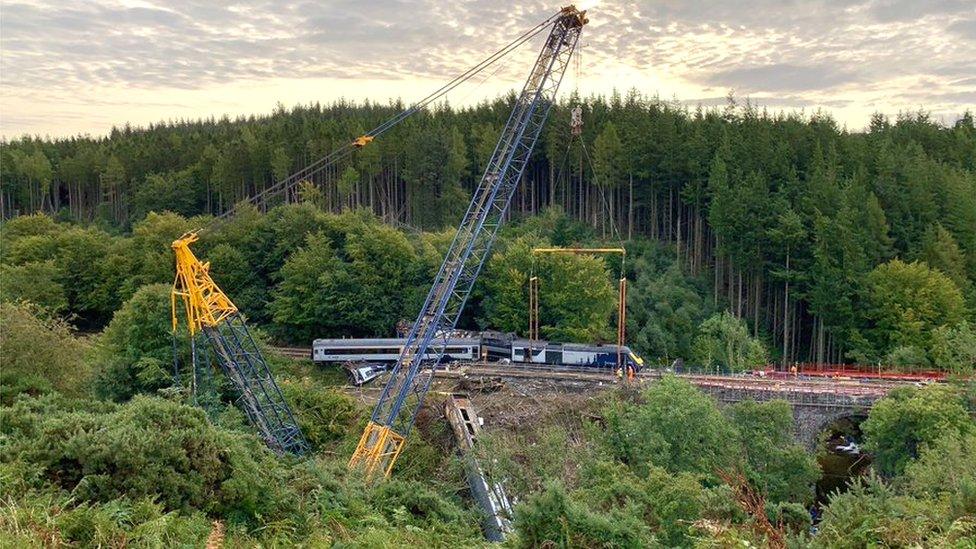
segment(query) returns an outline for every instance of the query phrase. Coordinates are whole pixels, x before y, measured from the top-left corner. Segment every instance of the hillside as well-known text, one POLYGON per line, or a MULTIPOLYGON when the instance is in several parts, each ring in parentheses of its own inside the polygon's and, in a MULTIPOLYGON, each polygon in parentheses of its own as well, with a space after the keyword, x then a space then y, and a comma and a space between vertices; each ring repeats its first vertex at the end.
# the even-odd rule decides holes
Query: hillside
MULTIPOLYGON (((916 113, 892 122, 877 116, 866 133, 841 130, 826 116, 772 115, 732 103, 723 110, 693 110, 631 94, 584 101, 584 149, 568 139, 568 105, 558 105, 512 204, 515 218, 556 208, 589 230, 583 235, 567 235, 563 240, 648 240, 666 245, 682 272, 711 286, 698 292, 716 310, 727 309, 747 322, 751 335, 763 337, 781 361, 858 362, 929 365, 935 362, 931 339, 910 326, 910 317, 892 318, 903 306, 897 299, 917 300, 903 285, 928 284, 938 301, 917 306, 924 330, 973 318, 976 287, 976 135, 971 115, 947 129, 916 113), (896 327, 897 334, 875 328, 880 325, 896 327), (883 296, 901 295, 891 304, 883 296)), ((145 129, 121 128, 106 137, 50 141, 26 138, 1 145, 3 214, 44 211, 116 234, 146 226, 148 212, 170 211, 185 217, 221 211, 316 158, 394 112, 396 106, 341 104, 301 107, 251 119, 168 123, 145 129)), ((467 109, 441 108, 409 121, 306 190, 305 200, 328 212, 363 207, 386 221, 432 231, 454 226, 508 111, 508 98, 467 109)), ((296 242, 257 264, 239 254, 262 245, 251 239, 217 251, 242 268, 243 261, 270 280, 296 242)), ((120 297, 107 295, 112 302, 93 315, 72 309, 82 317, 104 324, 120 297)), ((686 346, 644 347, 650 354, 673 357, 687 354, 686 346)), ((272 315, 255 309, 250 313, 262 322, 272 315)))
MULTIPOLYGON (((258 546, 469 547, 486 545, 441 408, 443 396, 430 397, 391 480, 367 485, 345 465, 369 412, 354 390, 341 388, 341 375, 277 357, 272 364, 313 450, 306 460, 277 456, 265 447, 220 385, 216 394, 190 394, 188 372, 174 388, 166 360, 170 342, 156 333, 168 299, 165 286, 145 286, 124 305, 100 337, 78 339, 61 323, 25 305, 0 304, 1 386, 0 473, 5 497, 0 502, 0 541, 5 546, 146 546, 243 547, 258 546)), ((515 533, 504 545, 516 547, 724 547, 737 544, 836 547, 882 543, 894 546, 968 547, 976 532, 974 486, 976 427, 973 387, 945 385, 900 390, 878 403, 863 424, 865 446, 876 456, 875 472, 822 503, 818 535, 809 535, 815 482, 822 476, 815 457, 793 441, 790 408, 786 402, 744 403, 725 408, 681 379, 667 378, 645 386, 533 397, 515 393, 473 394, 491 416, 478 452, 516 500, 515 533)))
MULTIPOLYGON (((525 333, 528 326, 528 280, 539 277, 541 335, 554 341, 613 342, 618 278, 628 279, 627 343, 659 372, 680 357, 690 369, 740 373, 764 366, 807 361, 883 364, 888 368, 936 368, 949 374, 946 383, 895 388, 865 415, 826 426, 816 454, 794 441, 792 409, 786 401, 721 405, 682 378, 669 375, 585 389, 557 387, 543 395, 516 387, 463 385, 488 418, 476 454, 514 497, 514 533, 504 545, 516 547, 848 547, 881 546, 971 547, 976 534, 976 390, 967 378, 976 368, 976 134, 971 115, 947 129, 918 114, 891 122, 878 117, 864 134, 840 130, 827 116, 770 116, 747 106, 693 111, 633 96, 586 100, 584 145, 568 140, 566 104, 558 107, 514 200, 514 209, 467 304, 460 327, 525 333), (627 256, 534 255, 536 246, 625 246, 627 256), (858 444, 858 468, 829 469, 824 460, 849 438, 858 444)), ((268 343, 307 346, 313 337, 387 337, 416 314, 453 236, 452 232, 508 107, 500 101, 471 109, 442 108, 411 120, 324 178, 303 184, 294 200, 262 211, 242 204, 231 219, 205 234, 193 248, 247 318, 312 449, 307 459, 273 454, 250 427, 226 378, 191 371, 185 326, 171 333, 172 241, 393 112, 394 107, 341 105, 305 107, 248 120, 183 122, 62 141, 22 139, 0 145, 3 220, 0 237, 0 546, 208 546, 466 547, 486 545, 443 410, 444 395, 460 389, 452 383, 431 391, 390 481, 369 484, 346 467, 379 387, 349 387, 339 369, 276 356, 268 343)))

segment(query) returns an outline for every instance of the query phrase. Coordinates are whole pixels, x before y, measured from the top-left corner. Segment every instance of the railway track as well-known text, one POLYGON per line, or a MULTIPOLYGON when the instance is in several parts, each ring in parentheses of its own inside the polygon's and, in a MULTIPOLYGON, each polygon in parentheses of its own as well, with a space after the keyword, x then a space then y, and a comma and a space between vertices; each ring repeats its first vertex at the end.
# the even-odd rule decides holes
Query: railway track
MULTIPOLYGON (((743 375, 727 375, 676 373, 678 377, 685 379, 696 385, 703 386, 788 392, 833 393, 852 395, 883 395, 893 388, 904 385, 909 382, 890 380, 871 380, 803 378, 762 378, 743 375)), ((518 365, 495 363, 453 363, 435 370, 435 377, 447 379, 459 379, 467 377, 480 377, 513 378, 596 383, 615 383, 619 381, 612 369, 577 368, 570 366, 563 367, 535 364, 518 365)), ((282 356, 304 360, 311 360, 311 349, 307 347, 289 347, 273 346, 272 351, 282 356)), ((658 379, 666 373, 662 371, 648 369, 636 375, 638 381, 648 381, 658 379)))
POLYGON ((289 347, 271 346, 270 349, 274 352, 282 356, 295 359, 307 360, 311 360, 312 354, 310 347, 289 347))

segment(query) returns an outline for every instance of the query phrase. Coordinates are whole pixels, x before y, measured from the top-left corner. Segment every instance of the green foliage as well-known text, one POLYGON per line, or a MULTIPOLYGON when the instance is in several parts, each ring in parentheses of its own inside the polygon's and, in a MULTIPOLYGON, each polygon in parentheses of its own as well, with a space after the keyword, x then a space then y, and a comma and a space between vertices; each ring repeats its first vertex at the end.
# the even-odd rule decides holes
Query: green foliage
POLYGON ((124 498, 101 504, 87 502, 78 504, 68 495, 58 495, 48 492, 33 492, 26 494, 17 494, 0 505, 0 544, 12 547, 56 546, 66 544, 88 547, 122 546, 129 545, 140 547, 180 547, 203 546, 212 527, 211 522, 203 512, 182 513, 165 511, 164 506, 148 497, 135 501, 124 498))
POLYGON ((943 537, 943 529, 949 526, 939 508, 924 500, 897 494, 892 488, 876 477, 856 481, 849 491, 832 496, 825 510, 815 541, 815 546, 843 549, 869 547, 919 547, 952 546, 938 544, 943 537))
POLYGON ((489 260, 483 288, 484 293, 483 310, 479 320, 486 328, 522 333, 528 329, 528 282, 531 275, 539 278, 539 323, 542 336, 556 341, 606 341, 609 336, 610 316, 617 307, 610 274, 603 259, 586 255, 552 254, 533 254, 532 248, 546 246, 545 242, 525 235, 509 242, 489 260))
POLYGON ((934 501, 946 506, 951 517, 976 516, 976 429, 971 428, 965 433, 949 431, 932 443, 922 448, 919 458, 906 466, 905 477, 908 493, 934 501))
POLYGON ((909 462, 917 457, 925 445, 932 444, 940 437, 955 434, 961 435, 974 430, 976 426, 964 407, 959 391, 951 386, 933 385, 922 389, 910 388, 899 388, 892 391, 872 407, 868 417, 861 425, 865 438, 865 448, 872 452, 876 466, 884 475, 900 475, 909 462))
POLYGON ((967 290, 971 284, 966 273, 967 266, 966 255, 959 246, 952 233, 939 223, 926 229, 921 242, 918 257, 922 261, 931 267, 940 271, 949 277, 960 290, 967 290))
POLYGON ((59 273, 57 267, 53 261, 42 261, 40 262, 31 262, 20 265, 12 265, 0 264, 0 279, 2 283, 0 290, 0 300, 13 303, 25 301, 35 304, 52 315, 56 315, 66 311, 69 306, 64 287, 57 281, 59 273))
POLYGON ((87 389, 92 370, 86 360, 89 348, 87 343, 76 338, 64 321, 38 314, 37 308, 26 304, 0 303, 0 403, 9 404, 16 395, 23 393, 34 395, 55 391, 70 395, 82 395, 87 389))
POLYGON ((101 262, 106 256, 112 243, 111 237, 102 231, 70 227, 59 231, 27 235, 12 241, 5 251, 5 262, 9 265, 20 265, 50 262, 58 268, 52 281, 60 285, 63 290, 71 312, 89 319, 96 319, 111 312, 113 303, 106 302, 102 295, 103 275, 100 268, 101 262))
MULTIPOLYGON (((628 237, 666 240, 685 272, 714 281, 714 306, 738 291, 757 330, 794 351, 785 359, 879 360, 897 346, 910 344, 930 352, 928 346, 902 341, 889 343, 870 315, 866 274, 891 257, 921 260, 948 276, 970 301, 968 315, 972 321, 976 273, 976 135, 970 114, 947 126, 925 112, 907 113, 891 121, 879 115, 868 132, 846 131, 824 113, 776 115, 731 102, 723 108, 690 109, 636 93, 572 99, 553 105, 551 119, 516 190, 510 210, 514 221, 550 208, 567 212, 549 238, 555 246, 585 241, 613 226, 627 229, 628 237), (570 108, 581 106, 586 121, 581 138, 592 158, 592 171, 578 146, 569 147, 567 127, 570 108), (781 314, 787 282, 795 318, 781 314)), ((184 216, 220 215, 246 197, 262 192, 299 165, 323 156, 399 110, 400 106, 341 102, 276 109, 267 116, 222 120, 183 121, 116 131, 107 136, 57 140, 26 137, 0 143, 7 214, 44 212, 80 223, 95 222, 112 234, 135 227, 151 210, 179 212, 184 216)), ((363 207, 390 221, 427 229, 454 226, 489 159, 514 98, 507 97, 462 110, 444 106, 414 118, 329 169, 329 183, 299 191, 306 203, 273 208, 266 217, 249 209, 246 224, 232 220, 198 244, 204 260, 211 245, 226 244, 244 255, 247 263, 220 251, 235 278, 251 269, 238 303, 252 321, 265 322, 271 319, 267 294, 288 255, 303 245, 308 234, 323 231, 341 255, 344 243, 324 227, 323 213, 363 207)), ((127 245, 128 238, 85 229, 98 243, 55 223, 4 221, 1 257, 8 266, 19 242, 36 236, 58 244, 18 264, 54 260, 73 321, 86 328, 101 328, 121 303, 143 284, 168 282, 171 268, 166 242, 155 257, 127 245)), ((659 291, 676 315, 659 323, 652 317, 631 331, 650 325, 640 342, 651 355, 687 355, 687 341, 673 341, 663 329, 680 331, 697 307, 681 285, 669 284, 659 291)))
POLYGON ((88 546, 204 546, 216 519, 225 529, 227 546, 277 546, 345 544, 355 546, 473 546, 481 540, 477 514, 465 510, 463 502, 428 477, 422 482, 398 479, 372 487, 345 468, 346 450, 300 461, 273 455, 254 435, 211 425, 202 410, 159 398, 140 396, 122 405, 90 400, 71 400, 53 395, 37 399, 21 398, 12 406, 1 409, 3 450, 0 454, 0 475, 6 494, 0 505, 0 540, 17 544, 60 543, 88 546))
POLYGON ((337 184, 337 188, 339 195, 343 200, 347 200, 352 194, 359 181, 359 175, 355 168, 349 166, 342 173, 337 184))
POLYGON ((745 401, 730 406, 728 412, 732 422, 740 433, 741 442, 745 450, 748 479, 762 492, 770 503, 792 502, 809 503, 813 495, 812 485, 821 477, 816 461, 804 448, 793 440, 793 418, 792 409, 788 402, 780 400, 761 403, 745 401))
POLYGON ((884 358, 884 364, 906 369, 919 368, 925 368, 931 366, 924 350, 917 347, 905 345, 896 347, 890 350, 884 358))
POLYGON ((51 236, 61 231, 62 227, 57 224, 52 217, 41 213, 18 216, 0 223, 0 250, 6 262, 6 253, 12 243, 22 238, 30 236, 51 236))
POLYGON ((612 122, 608 122, 603 128, 600 134, 595 140, 594 144, 593 161, 597 184, 603 187, 615 187, 619 185, 625 173, 623 146, 615 126, 612 122))
POLYGON ((953 327, 940 327, 933 331, 932 336, 933 342, 931 352, 934 364, 939 368, 951 373, 964 376, 973 374, 976 369, 976 329, 972 323, 964 321, 953 327))
POLYGON ((656 248, 639 250, 636 259, 628 258, 628 267, 636 278, 628 287, 628 342, 646 359, 652 357, 663 357, 667 363, 677 357, 690 357, 693 343, 698 325, 704 320, 709 308, 701 292, 683 272, 679 264, 662 259, 664 252, 656 248))
POLYGON ((93 410, 71 404, 63 405, 55 398, 34 401, 22 399, 2 412, 11 420, 5 422, 4 433, 11 441, 4 454, 6 460, 18 460, 37 466, 42 478, 62 489, 71 491, 79 502, 110 502, 123 497, 135 499, 154 498, 167 510, 200 510, 222 514, 243 521, 283 512, 289 504, 281 490, 280 468, 274 465, 276 458, 255 438, 216 430, 207 420, 202 410, 155 398, 138 397, 127 405, 93 410))
POLYGON ((279 383, 286 399, 296 415, 298 423, 309 442, 316 448, 322 448, 329 444, 339 442, 358 435, 355 431, 359 424, 360 411, 351 397, 334 388, 326 388, 312 382, 307 377, 297 381, 284 381, 279 383))
MULTIPOLYGON (((95 392, 104 398, 116 400, 125 400, 139 393, 150 393, 172 384, 172 378, 167 371, 173 360, 173 341, 171 319, 171 289, 161 284, 142 286, 115 314, 111 322, 98 340, 98 370, 95 382, 95 392)), ((179 341, 185 340, 185 335, 177 335, 179 341)))
POLYGON ((155 174, 148 175, 136 192, 133 200, 134 218, 139 219, 151 212, 162 212, 166 211, 189 217, 202 210, 200 205, 205 199, 204 188, 197 184, 189 170, 175 173, 155 174))
POLYGON ((733 442, 740 438, 734 425, 719 411, 715 401, 687 382, 672 376, 666 376, 646 390, 641 396, 643 400, 637 404, 615 403, 605 411, 607 444, 615 456, 639 472, 647 471, 652 465, 660 466, 673 473, 690 472, 712 477, 719 470, 733 470, 741 461, 742 457, 739 446, 733 442))
POLYGON ((699 334, 694 340, 692 351, 695 362, 707 368, 721 368, 728 371, 739 372, 763 366, 766 362, 767 352, 762 342, 749 336, 749 332, 743 321, 725 310, 705 320, 699 327, 699 334))
POLYGON ((416 251, 403 234, 381 225, 373 218, 340 217, 334 219, 335 231, 310 235, 304 246, 289 256, 280 272, 281 281, 274 293, 270 308, 279 333, 289 341, 305 341, 331 333, 358 336, 381 336, 390 334, 397 321, 419 307, 420 281, 425 269, 416 251))
POLYGON ((899 346, 912 346, 925 350, 931 349, 932 331, 941 326, 951 326, 963 320, 965 306, 962 294, 950 278, 920 262, 906 263, 896 259, 875 268, 866 278, 867 300, 867 316, 874 324, 867 334, 878 349, 889 349, 899 346))
POLYGON ((636 517, 618 509, 611 510, 604 514, 593 512, 584 505, 572 499, 558 482, 551 482, 542 493, 533 496, 516 508, 516 528, 519 535, 518 542, 525 547, 552 546, 565 548, 576 547, 604 547, 609 546, 634 547, 647 546, 654 543, 654 538, 649 534, 646 526, 636 517))

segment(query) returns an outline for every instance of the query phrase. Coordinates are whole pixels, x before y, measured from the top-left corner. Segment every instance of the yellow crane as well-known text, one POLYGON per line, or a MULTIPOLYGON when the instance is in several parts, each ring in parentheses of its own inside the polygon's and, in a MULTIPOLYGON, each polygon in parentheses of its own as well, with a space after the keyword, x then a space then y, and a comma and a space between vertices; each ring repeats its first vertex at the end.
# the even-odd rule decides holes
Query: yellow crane
MULTIPOLYGON (((189 330, 195 371, 197 342, 197 338, 205 337, 221 368, 237 389, 240 404, 268 444, 276 451, 302 453, 307 449, 307 444, 239 310, 210 276, 209 263, 202 262, 192 252, 191 245, 199 240, 202 229, 185 234, 171 244, 175 257, 176 274, 172 292, 172 320, 174 337, 178 324, 178 303, 183 305, 189 330)), ((559 29, 559 35, 551 31, 545 50, 558 54, 539 59, 529 82, 541 86, 530 104, 519 103, 518 120, 523 123, 518 129, 523 132, 528 126, 540 126, 552 103, 559 79, 548 78, 555 72, 560 74, 575 44, 575 39, 586 20, 584 14, 570 5, 520 35, 511 42, 408 108, 316 161, 249 198, 247 202, 265 210, 280 197, 290 198, 301 181, 310 181, 407 118, 423 109, 509 54, 550 27, 559 29), (552 65, 553 60, 560 63, 558 68, 552 65)), ((519 133, 518 139, 498 145, 505 156, 515 152, 514 146, 521 146, 518 155, 525 153, 525 142, 519 133)), ((235 214, 236 206, 217 217, 207 230, 213 230, 215 226, 235 214)), ((397 440, 386 427, 383 440, 397 440)), ((403 399, 397 399, 396 410, 400 408, 403 399)))

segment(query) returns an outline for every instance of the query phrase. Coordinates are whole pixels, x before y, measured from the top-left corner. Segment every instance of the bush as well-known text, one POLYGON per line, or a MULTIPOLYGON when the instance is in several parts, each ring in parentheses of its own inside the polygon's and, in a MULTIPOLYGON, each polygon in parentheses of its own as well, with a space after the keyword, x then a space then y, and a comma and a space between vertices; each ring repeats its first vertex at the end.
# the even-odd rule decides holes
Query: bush
POLYGON ((67 324, 60 319, 38 316, 36 307, 26 304, 16 304, 0 303, 0 403, 10 404, 15 396, 22 393, 37 395, 56 390, 65 394, 79 396, 87 391, 92 370, 85 361, 89 348, 85 342, 74 337, 67 324))
POLYGON ((21 399, 11 407, 3 409, 4 420, 3 432, 9 441, 2 458, 6 462, 20 462, 37 467, 43 481, 72 493, 78 502, 105 503, 122 498, 134 500, 149 498, 159 502, 165 510, 188 512, 194 509, 220 514, 242 522, 286 512, 290 504, 282 486, 283 472, 277 459, 254 437, 218 430, 208 422, 202 410, 158 398, 138 397, 124 405, 92 405, 66 401, 61 397, 51 396, 40 399, 21 399))
POLYGON ((726 311, 712 316, 699 325, 699 335, 695 338, 692 351, 695 362, 707 368, 722 368, 735 372, 764 366, 768 353, 762 342, 749 336, 749 332, 744 322, 726 311))
POLYGON ((907 485, 906 490, 913 495, 944 503, 953 518, 965 516, 976 517, 976 430, 971 430, 967 433, 961 434, 949 432, 924 448, 919 458, 907 466, 905 477, 907 485))
POLYGON ((58 271, 53 261, 29 262, 23 265, 15 266, 0 264, 0 280, 2 284, 0 299, 6 302, 30 302, 42 308, 47 314, 56 315, 63 313, 68 308, 68 303, 64 288, 57 280, 58 276, 58 271))
POLYGON ((643 402, 637 405, 625 403, 611 405, 605 412, 608 446, 617 457, 640 472, 645 472, 653 464, 664 468, 672 473, 689 472, 712 476, 720 469, 730 470, 741 460, 739 434, 731 423, 719 410, 715 401, 687 382, 669 375, 653 385, 642 394, 643 402))
POLYGON ((590 510, 586 505, 571 498, 559 482, 553 481, 541 492, 530 497, 515 509, 515 526, 519 535, 518 542, 524 547, 556 546, 560 547, 643 547, 655 545, 656 541, 640 518, 614 508, 606 513, 597 513, 590 510))
POLYGON ((751 483, 759 489, 767 499, 773 502, 786 502, 809 503, 814 494, 813 485, 821 475, 815 458, 793 439, 793 416, 791 407, 787 401, 777 400, 763 403, 745 401, 729 406, 726 410, 741 435, 741 442, 746 454, 747 475, 751 483))
POLYGON ((351 397, 334 388, 327 388, 313 383, 306 378, 299 381, 284 381, 280 383, 285 399, 291 406, 301 429, 313 447, 321 448, 331 443, 335 443, 357 435, 354 430, 358 425, 360 414, 355 402, 351 397))
POLYGON ((960 435, 975 430, 976 426, 968 414, 958 390, 950 386, 934 385, 922 389, 910 388, 900 388, 892 391, 873 406, 868 417, 861 425, 865 438, 865 448, 873 453, 875 465, 882 474, 890 476, 901 474, 908 463, 917 457, 923 446, 936 442, 938 438, 955 433, 960 435))
MULTIPOLYGON (((170 287, 160 284, 155 284, 142 287, 117 311, 98 341, 99 370, 96 377, 95 388, 98 395, 104 398, 122 401, 140 393, 152 393, 161 388, 172 385, 172 377, 169 373, 173 359, 173 341, 170 310, 170 287)), ((181 346, 186 336, 178 335, 181 346)), ((181 362, 186 363, 185 357, 180 356, 181 362)))
POLYGON ((835 549, 873 547, 929 547, 936 546, 935 540, 941 537, 942 531, 948 524, 940 509, 928 501, 900 495, 878 478, 874 477, 856 481, 849 491, 832 495, 824 513, 815 546, 835 549))

